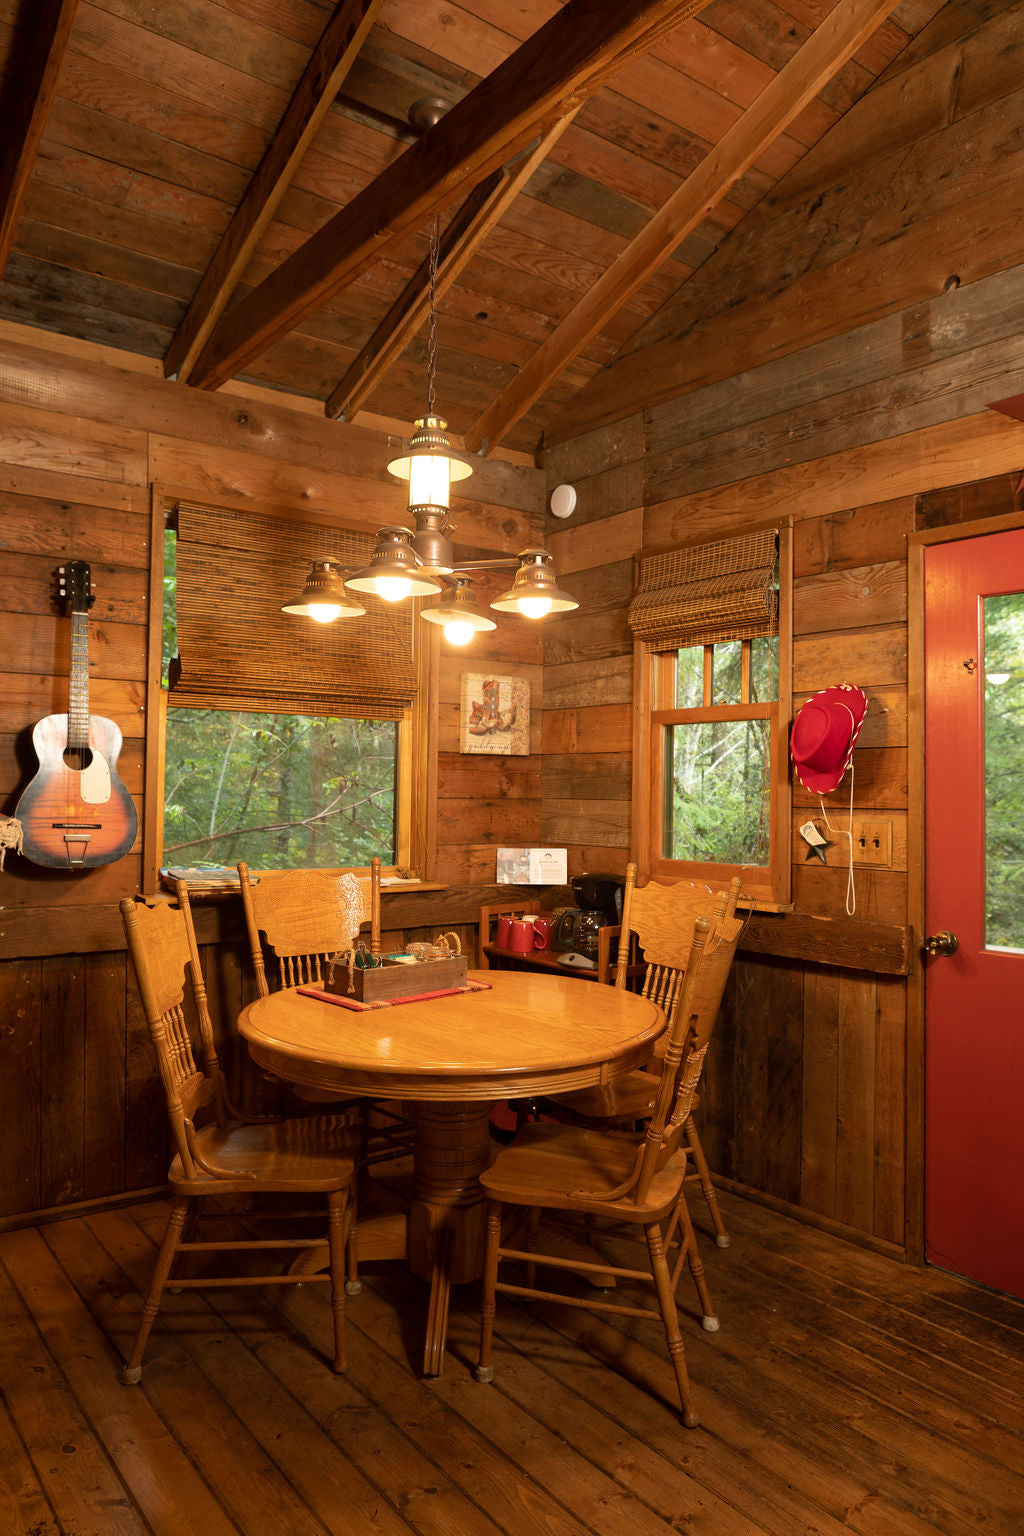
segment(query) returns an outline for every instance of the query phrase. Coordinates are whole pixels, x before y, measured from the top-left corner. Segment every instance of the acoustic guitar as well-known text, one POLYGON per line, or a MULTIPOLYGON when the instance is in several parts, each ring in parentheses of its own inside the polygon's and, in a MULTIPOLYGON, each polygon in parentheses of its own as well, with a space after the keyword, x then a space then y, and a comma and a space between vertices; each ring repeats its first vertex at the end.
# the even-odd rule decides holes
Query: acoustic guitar
POLYGON ((72 628, 68 714, 43 717, 34 727, 32 739, 40 767, 19 801, 15 813, 23 825, 23 856, 42 866, 67 869, 86 869, 114 862, 131 850, 138 829, 135 805, 115 769, 122 744, 122 732, 112 720, 89 714, 88 639, 88 610, 94 600, 89 564, 76 560, 59 569, 59 593, 69 608, 72 628))

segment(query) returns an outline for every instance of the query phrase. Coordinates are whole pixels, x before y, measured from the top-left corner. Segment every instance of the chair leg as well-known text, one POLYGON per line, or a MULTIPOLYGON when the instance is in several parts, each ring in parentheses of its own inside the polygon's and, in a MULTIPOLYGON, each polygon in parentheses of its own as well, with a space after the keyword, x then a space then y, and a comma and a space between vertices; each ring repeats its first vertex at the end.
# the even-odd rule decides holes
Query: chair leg
POLYGON ((715 1233, 715 1243, 720 1248, 728 1248, 731 1244, 731 1238, 725 1227, 718 1203, 715 1189, 696 1125, 690 1115, 685 1124, 686 1140, 707 1205, 715 1233))
POLYGON ((655 1282, 669 1356, 674 1370, 685 1425, 691 1428, 697 1426, 698 1420, 693 1403, 673 1290, 661 1231, 657 1223, 645 1228, 652 1275, 655 1282))
POLYGON ((173 1201, 164 1235, 156 1262, 138 1331, 131 1354, 121 1373, 121 1380, 126 1384, 137 1384, 141 1377, 141 1361, 152 1326, 158 1312, 161 1298, 182 1237, 182 1232, 190 1202, 188 1197, 178 1196, 173 1201))
POLYGON ((685 1197, 685 1190, 681 1188, 679 1201, 674 1216, 681 1230, 681 1251, 672 1275, 674 1289, 684 1254, 694 1283, 702 1312, 702 1326, 705 1331, 714 1332, 719 1330, 719 1320, 715 1312, 706 1278, 703 1264, 700 1258, 694 1230, 685 1197))
POLYGON ((349 1194, 347 1211, 346 1248, 346 1263, 347 1277, 345 1283, 345 1291, 348 1296, 354 1296, 361 1293, 362 1285, 358 1275, 357 1196, 357 1183, 353 1181, 349 1194))
POLYGON ((482 1288, 480 1345, 478 1362, 474 1373, 477 1381, 486 1383, 493 1381, 493 1368, 491 1364, 493 1329, 496 1307, 496 1289, 501 1231, 502 1209, 500 1203, 491 1201, 487 1205, 486 1234, 482 1288))
POLYGON ((331 1282, 331 1300, 334 1334, 334 1351, 333 1370, 340 1373, 346 1369, 344 1328, 345 1324, 345 1299, 346 1209, 349 1195, 346 1190, 332 1191, 327 1197, 328 1221, 329 1259, 331 1282))

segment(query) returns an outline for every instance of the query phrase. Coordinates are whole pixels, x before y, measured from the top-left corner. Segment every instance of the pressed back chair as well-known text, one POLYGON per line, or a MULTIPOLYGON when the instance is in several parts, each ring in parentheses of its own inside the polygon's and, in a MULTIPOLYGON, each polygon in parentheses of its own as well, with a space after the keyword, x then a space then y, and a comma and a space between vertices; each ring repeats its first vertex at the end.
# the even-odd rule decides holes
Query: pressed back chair
MULTIPOLYGON (((640 992, 670 1013, 684 976, 689 944, 697 917, 710 916, 713 937, 733 922, 742 879, 736 875, 726 890, 716 891, 701 882, 680 882, 671 886, 652 882, 641 888, 636 887, 636 864, 629 863, 624 893, 621 936, 615 986, 626 987, 629 946, 634 936, 643 949, 645 968, 640 992)), ((568 1114, 585 1124, 630 1124, 648 1117, 653 1096, 649 1073, 635 1073, 599 1088, 561 1095, 543 1106, 550 1112, 568 1114)), ((688 1180, 700 1184, 719 1247, 727 1248, 731 1241, 724 1224, 712 1178, 692 1111, 687 1120, 686 1137, 693 1161, 688 1180)))
POLYGON ((295 870, 263 877, 253 883, 247 863, 237 865, 256 982, 261 997, 270 993, 261 931, 276 963, 276 983, 282 988, 300 985, 322 986, 332 955, 355 948, 362 926, 370 924, 370 955, 380 954, 380 858, 372 859, 368 877, 348 870, 338 874, 317 870, 295 870))
POLYGON ((683 1192, 689 1154, 684 1133, 707 1047, 710 1025, 742 926, 734 920, 709 945, 710 921, 704 916, 695 922, 681 986, 677 989, 667 1048, 661 1061, 652 1113, 643 1133, 600 1130, 554 1122, 526 1123, 480 1179, 488 1200, 478 1381, 493 1380, 492 1345, 497 1293, 572 1305, 586 1310, 661 1319, 686 1425, 696 1424, 674 1294, 683 1265, 696 1263, 695 1240, 683 1192), (649 1268, 641 1269, 612 1264, 595 1250, 592 1260, 567 1257, 563 1243, 550 1253, 544 1248, 545 1230, 537 1216, 545 1209, 582 1216, 592 1241, 596 1241, 595 1218, 644 1230, 649 1268), (658 1308, 625 1301, 619 1291, 614 1302, 536 1288, 535 1267, 549 1266, 593 1278, 607 1275, 654 1284, 658 1308), (521 1248, 502 1240, 502 1221, 507 1207, 517 1207, 526 1215, 521 1248), (506 1259, 526 1265, 526 1285, 499 1281, 500 1265, 506 1259))
MULTIPOLYGON (((369 924, 369 953, 374 958, 380 955, 380 858, 372 859, 368 876, 350 871, 294 870, 253 880, 246 862, 237 865, 254 972, 260 997, 275 989, 306 985, 323 988, 334 957, 356 950, 362 926, 369 924), (268 978, 265 949, 273 962, 268 978)), ((364 1114, 362 1161, 379 1161, 408 1154, 408 1121, 382 1104, 373 1103, 374 1116, 387 1123, 369 1128, 371 1101, 354 1100, 364 1114), (371 1139, 378 1144, 370 1154, 371 1139)), ((327 1097, 304 1091, 302 1096, 315 1101, 327 1097)))
MULTIPOLYGON (((330 1283, 334 1328, 334 1370, 344 1370, 344 1310, 346 1253, 352 1280, 355 1276, 354 1184, 358 1135, 348 1116, 322 1115, 292 1121, 242 1116, 232 1105, 217 1057, 187 891, 179 881, 177 910, 164 903, 153 908, 125 897, 120 910, 163 1087, 175 1151, 167 1178, 174 1198, 135 1341, 121 1377, 128 1385, 139 1382, 144 1351, 177 1255, 199 1252, 282 1249, 294 1256, 303 1249, 322 1249, 324 1237, 220 1241, 191 1241, 191 1229, 208 1196, 283 1194, 323 1195, 330 1262, 327 1276, 294 1273, 231 1274, 221 1279, 174 1277, 173 1288, 322 1281, 330 1283)), ((309 1212, 283 1212, 290 1220, 309 1212)))

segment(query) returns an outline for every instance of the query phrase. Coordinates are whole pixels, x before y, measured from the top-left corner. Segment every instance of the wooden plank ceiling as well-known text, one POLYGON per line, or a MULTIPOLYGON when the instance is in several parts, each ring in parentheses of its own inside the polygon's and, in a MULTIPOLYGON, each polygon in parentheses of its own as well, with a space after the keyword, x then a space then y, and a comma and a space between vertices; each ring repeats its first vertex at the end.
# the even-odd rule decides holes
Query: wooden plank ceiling
POLYGON ((329 415, 365 413, 407 423, 426 410, 426 261, 431 217, 440 220, 436 408, 473 450, 536 452, 566 406, 596 372, 632 343, 645 323, 866 90, 889 68, 940 7, 932 0, 636 0, 337 0, 0 0, 0 317, 159 359, 183 387, 215 388, 234 377, 324 400, 329 415), (433 97, 449 107, 426 131, 410 126, 410 109, 433 97))

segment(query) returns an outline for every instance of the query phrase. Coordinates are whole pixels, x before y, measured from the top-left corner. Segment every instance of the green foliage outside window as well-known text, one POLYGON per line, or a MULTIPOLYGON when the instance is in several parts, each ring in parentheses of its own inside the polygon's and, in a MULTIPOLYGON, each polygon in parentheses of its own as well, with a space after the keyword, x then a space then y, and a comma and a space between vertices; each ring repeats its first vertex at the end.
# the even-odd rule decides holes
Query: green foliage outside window
POLYGON ((699 710, 705 703, 705 658, 711 656, 710 704, 738 707, 736 718, 683 721, 665 727, 665 804, 663 857, 695 863, 757 864, 767 835, 765 786, 770 740, 769 721, 742 717, 742 706, 777 698, 777 638, 750 641, 750 679, 748 697, 744 697, 741 641, 681 649, 676 658, 676 708, 699 710))
MULTIPOLYGON (((394 722, 175 707, 169 699, 166 720, 164 824, 164 864, 211 863, 230 865, 243 859, 255 868, 363 866, 376 854, 387 864, 395 863, 395 805, 397 726, 394 722)), ((163 639, 165 688, 169 664, 177 649, 175 613, 175 537, 170 533, 165 541, 163 639)))
POLYGON ((985 943, 992 948, 1024 948, 1021 913, 1024 909, 1024 597, 1016 593, 985 598, 985 813, 986 875, 985 943))

